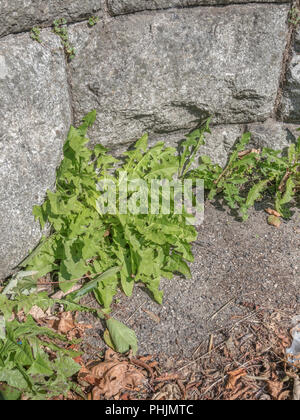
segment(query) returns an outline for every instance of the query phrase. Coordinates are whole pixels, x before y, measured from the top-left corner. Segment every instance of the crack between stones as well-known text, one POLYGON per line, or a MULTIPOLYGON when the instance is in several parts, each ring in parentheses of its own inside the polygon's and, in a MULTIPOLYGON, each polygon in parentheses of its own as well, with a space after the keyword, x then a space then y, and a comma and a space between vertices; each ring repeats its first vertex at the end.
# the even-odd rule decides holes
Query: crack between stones
MULTIPOLYGON (((24 35, 30 33, 32 29, 32 27, 30 27, 30 28, 19 31, 10 32, 10 33, 2 35, 0 35, 0 42, 8 37, 15 35, 24 35)), ((73 20, 69 22, 67 22, 66 26, 69 27, 80 23, 84 24, 89 22, 89 18, 82 18, 84 19, 73 20)), ((32 26, 36 26, 40 28, 41 30, 52 29, 53 27, 53 23, 49 23, 42 24, 37 23, 32 26)), ((100 9, 99 11, 95 12, 95 15, 101 11, 100 9)))
POLYGON ((67 81, 68 89, 68 93, 70 106, 71 116, 71 124, 74 125, 75 123, 75 108, 73 90, 73 84, 71 68, 70 68, 68 60, 65 53, 65 68, 67 81))
POLYGON ((279 2, 273 1, 272 2, 264 1, 262 2, 253 0, 255 1, 241 2, 237 1, 229 4, 227 3, 221 4, 199 5, 181 6, 183 7, 177 6, 154 9, 147 9, 128 12, 121 13, 117 14, 113 14, 110 9, 107 2, 106 4, 108 7, 108 11, 109 15, 113 18, 117 18, 121 16, 140 14, 147 12, 161 12, 169 10, 180 10, 198 8, 222 8, 234 6, 236 5, 245 6, 253 4, 262 5, 275 5, 277 6, 291 3, 291 0, 283 0, 279 2))
MULTIPOLYGON (((296 25, 289 21, 288 25, 288 29, 286 45, 284 50, 282 62, 281 71, 279 79, 279 83, 272 116, 274 119, 280 122, 284 122, 281 114, 282 110, 281 108, 282 104, 283 91, 285 85, 288 68, 292 57, 292 47, 298 25, 296 25)), ((300 12, 300 0, 296 0, 291 3, 290 11, 296 7, 300 12)))

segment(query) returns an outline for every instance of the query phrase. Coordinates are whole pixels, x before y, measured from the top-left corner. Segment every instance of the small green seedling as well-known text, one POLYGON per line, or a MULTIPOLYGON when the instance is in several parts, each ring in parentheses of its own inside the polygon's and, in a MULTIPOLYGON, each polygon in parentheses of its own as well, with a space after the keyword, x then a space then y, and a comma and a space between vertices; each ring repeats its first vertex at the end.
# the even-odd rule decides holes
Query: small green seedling
POLYGON ((76 51, 74 47, 70 44, 68 31, 67 28, 67 20, 64 18, 58 18, 60 19, 56 19, 53 23, 53 32, 61 38, 64 48, 65 53, 67 57, 70 61, 75 58, 76 54, 76 51))
POLYGON ((298 24, 300 21, 300 13, 298 9, 296 8, 292 8, 290 12, 290 15, 289 22, 293 24, 294 25, 298 25, 298 24))
POLYGON ((41 29, 38 27, 36 26, 31 29, 30 38, 39 43, 42 43, 41 38, 40 40, 41 29))
POLYGON ((205 189, 208 194, 208 199, 212 200, 217 196, 222 197, 229 207, 233 209, 239 210, 243 220, 248 220, 248 210, 258 201, 264 196, 272 197, 274 202, 274 207, 281 217, 288 219, 291 215, 289 208, 290 203, 299 195, 300 183, 300 136, 295 144, 291 144, 288 150, 287 156, 283 155, 282 151, 265 148, 261 151, 256 149, 244 150, 251 138, 251 133, 245 133, 231 155, 225 170, 218 165, 214 165, 208 156, 201 156, 200 160, 200 164, 197 169, 189 172, 186 176, 195 179, 199 178, 204 180, 205 189))
POLYGON ((89 19, 88 23, 90 27, 92 27, 96 25, 99 21, 99 17, 97 16, 91 16, 89 19))

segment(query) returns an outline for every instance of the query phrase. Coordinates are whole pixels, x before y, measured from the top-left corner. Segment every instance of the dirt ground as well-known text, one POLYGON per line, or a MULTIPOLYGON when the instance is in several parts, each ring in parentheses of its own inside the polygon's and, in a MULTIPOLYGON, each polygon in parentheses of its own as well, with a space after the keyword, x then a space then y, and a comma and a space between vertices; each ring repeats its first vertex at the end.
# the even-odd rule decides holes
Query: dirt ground
POLYGON ((147 355, 135 358, 118 355, 109 350, 91 366, 91 371, 85 366, 79 376, 82 380, 88 380, 85 389, 90 399, 121 400, 283 400, 300 399, 300 392, 299 369, 286 363, 286 348, 290 346, 291 339, 286 327, 289 322, 290 313, 276 310, 266 310, 255 308, 250 311, 248 315, 242 318, 232 327, 222 331, 217 335, 211 335, 208 340, 204 340, 192 354, 181 357, 177 356, 147 355), (92 366, 96 366, 102 377, 100 385, 91 373, 92 366), (143 378, 139 387, 136 381, 137 376, 143 378), (222 338, 217 345, 215 341, 216 338, 222 338), (124 367, 127 374, 122 374, 124 367))
MULTIPOLYGON (((289 222, 284 222, 279 229, 267 225, 267 215, 263 210, 269 203, 261 203, 259 209, 253 210, 248 221, 243 223, 237 220, 225 210, 206 203, 204 223, 199 228, 199 237, 194 246, 195 261, 191 266, 193 278, 189 280, 177 277, 171 281, 163 279, 164 301, 162 306, 155 303, 142 286, 137 286, 131 299, 119 294, 117 302, 113 307, 112 315, 135 330, 139 339, 139 348, 140 354, 150 353, 172 355, 189 355, 212 333, 234 326, 236 322, 244 316, 249 315, 249 307, 260 306, 265 309, 288 311, 292 317, 300 313, 300 216, 297 212, 289 222)), ((102 325, 98 322, 91 334, 98 338, 102 325)), ((99 348, 100 340, 95 347, 99 348)))
MULTIPOLYGON (((188 398, 193 399, 291 399, 297 373, 294 367, 286 365, 285 349, 291 345, 292 318, 300 314, 300 216, 297 210, 289 222, 283 222, 279 229, 267 224, 267 215, 263 210, 270 205, 265 201, 252 211, 247 222, 242 223, 219 204, 206 203, 204 223, 199 227, 199 237, 194 246, 195 261, 191 266, 193 278, 189 280, 178 277, 170 281, 162 281, 162 288, 165 293, 164 302, 161 306, 152 301, 143 287, 137 286, 133 297, 129 299, 119 293, 112 315, 135 330, 139 340, 139 359, 147 361, 156 368, 159 381, 149 384, 140 394, 139 398, 172 399, 188 398), (171 380, 161 380, 163 371, 171 380)), ((85 360, 93 360, 106 349, 101 337, 104 327, 90 315, 85 315, 84 321, 92 324, 93 328, 86 332, 84 346, 85 360)), ((138 397, 120 393, 117 398, 128 399, 138 397)))

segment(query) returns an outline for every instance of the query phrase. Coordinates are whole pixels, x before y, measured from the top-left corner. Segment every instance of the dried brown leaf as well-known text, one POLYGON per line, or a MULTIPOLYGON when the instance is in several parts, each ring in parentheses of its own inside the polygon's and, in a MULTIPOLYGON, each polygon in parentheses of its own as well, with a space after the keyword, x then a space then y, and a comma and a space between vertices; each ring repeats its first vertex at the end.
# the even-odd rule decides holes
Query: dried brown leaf
POLYGON ((99 382, 96 377, 92 374, 91 374, 90 370, 83 366, 78 374, 78 382, 84 386, 91 385, 96 386, 99 382))
POLYGON ((270 394, 274 400, 278 400, 278 398, 282 391, 283 385, 283 383, 275 380, 271 381, 269 381, 267 382, 268 386, 268 390, 270 394))
POLYGON ((136 390, 140 389, 141 385, 145 383, 146 379, 142 371, 137 369, 133 364, 126 360, 120 360, 120 355, 109 348, 106 352, 104 361, 96 365, 90 369, 83 367, 79 373, 79 378, 81 382, 83 381, 95 386, 95 387, 92 393, 93 400, 98 400, 102 398, 108 399, 119 395, 121 391, 128 390, 136 390))
POLYGON ((99 383, 97 386, 100 391, 100 394, 106 398, 110 398, 117 395, 121 391, 129 388, 134 390, 136 388, 142 385, 145 381, 145 377, 142 372, 138 370, 130 364, 125 361, 123 362, 103 362, 93 368, 91 372, 99 381, 99 383))
POLYGON ((60 333, 65 334, 66 334, 75 328, 75 325, 72 312, 64 312, 63 314, 62 312, 61 318, 58 324, 57 328, 60 333))
POLYGON ((265 209, 265 211, 270 215, 276 216, 277 217, 281 217, 281 214, 275 210, 270 208, 265 209))
POLYGON ((111 349, 107 349, 105 355, 105 361, 120 361, 120 356, 121 356, 120 354, 116 352, 111 349))
POLYGON ((244 368, 241 368, 230 372, 228 372, 228 374, 229 378, 226 386, 226 390, 233 390, 236 386, 238 380, 242 377, 248 374, 247 373, 244 368))
POLYGON ((45 318, 45 314, 43 310, 37 306, 33 306, 28 314, 32 316, 35 321, 39 321, 41 319, 45 318))
POLYGON ((260 149, 248 149, 250 150, 245 150, 238 153, 238 156, 240 159, 247 155, 251 153, 260 154, 261 150, 260 152, 260 149))

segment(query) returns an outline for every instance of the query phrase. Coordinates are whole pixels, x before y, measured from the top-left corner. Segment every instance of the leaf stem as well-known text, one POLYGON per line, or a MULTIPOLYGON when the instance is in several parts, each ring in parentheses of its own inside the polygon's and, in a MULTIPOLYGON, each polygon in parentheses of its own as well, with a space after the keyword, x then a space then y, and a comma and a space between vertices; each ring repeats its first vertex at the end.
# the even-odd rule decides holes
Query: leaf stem
POLYGON ((278 189, 281 193, 282 192, 287 181, 289 177, 292 173, 288 167, 286 171, 286 172, 279 185, 278 189))

